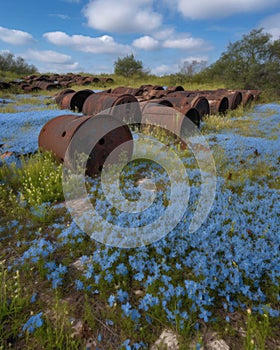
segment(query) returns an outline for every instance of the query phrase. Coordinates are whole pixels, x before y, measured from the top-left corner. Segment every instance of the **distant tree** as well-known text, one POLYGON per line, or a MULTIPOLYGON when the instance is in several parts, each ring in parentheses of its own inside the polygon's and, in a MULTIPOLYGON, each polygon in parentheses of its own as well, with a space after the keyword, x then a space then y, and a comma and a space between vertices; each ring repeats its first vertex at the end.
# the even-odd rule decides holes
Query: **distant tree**
POLYGON ((0 55, 0 71, 6 72, 10 72, 18 74, 23 74, 23 75, 27 74, 31 74, 38 73, 37 69, 34 65, 30 65, 25 62, 23 58, 19 56, 17 57, 13 54, 9 52, 5 52, 1 54, 0 55))
POLYGON ((133 54, 132 54, 122 58, 118 58, 114 63, 114 74, 119 75, 127 77, 138 74, 144 74, 142 61, 138 60, 135 59, 133 54))
POLYGON ((263 28, 252 30, 248 35, 244 35, 241 40, 229 44, 226 52, 222 53, 220 59, 206 69, 203 73, 207 80, 211 79, 222 82, 233 87, 248 89, 279 89, 280 83, 280 39, 273 41, 271 34, 263 32, 263 28))
POLYGON ((192 81, 195 76, 199 73, 204 70, 207 64, 207 61, 203 60, 194 60, 188 61, 190 60, 185 60, 180 68, 179 72, 178 72, 174 74, 170 75, 171 82, 173 85, 182 84, 192 81))
POLYGON ((186 78, 190 78, 204 69, 205 69, 207 62, 206 60, 193 60, 189 61, 188 60, 184 61, 179 73, 186 77, 186 78))

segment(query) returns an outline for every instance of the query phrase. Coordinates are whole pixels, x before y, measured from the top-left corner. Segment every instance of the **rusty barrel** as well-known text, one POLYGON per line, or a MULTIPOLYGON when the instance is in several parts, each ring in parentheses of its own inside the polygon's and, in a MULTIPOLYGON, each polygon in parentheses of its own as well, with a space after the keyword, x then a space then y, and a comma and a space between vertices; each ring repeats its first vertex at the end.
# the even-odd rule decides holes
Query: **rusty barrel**
POLYGON ((96 115, 105 111, 105 113, 110 114, 125 123, 141 123, 141 113, 138 101, 136 97, 130 94, 99 93, 94 93, 96 94, 91 95, 85 100, 82 111, 83 115, 96 115))
POLYGON ((150 90, 148 90, 144 91, 142 95, 144 99, 149 100, 153 99, 157 99, 161 98, 165 96, 167 92, 164 90, 158 89, 160 90, 152 89, 150 90))
POLYGON ((140 88, 136 88, 126 87, 121 86, 116 88, 115 88, 111 90, 111 93, 120 94, 130 94, 134 96, 142 96, 144 90, 140 88))
POLYGON ((73 93, 75 92, 75 90, 70 88, 67 88, 61 91, 56 94, 55 93, 54 99, 57 105, 61 105, 60 104, 63 98, 66 94, 73 93))
POLYGON ((170 92, 184 91, 184 88, 182 86, 178 85, 174 86, 168 86, 166 89, 166 91, 172 93, 170 92))
POLYGON ((180 109, 185 108, 185 106, 188 106, 197 109, 200 115, 200 118, 204 118, 202 117, 210 113, 210 108, 208 100, 203 96, 199 93, 193 92, 195 93, 178 92, 176 93, 170 94, 166 96, 166 99, 171 102, 173 106, 180 109))
POLYGON ((81 112, 85 101, 89 96, 94 94, 93 90, 87 89, 68 93, 63 96, 60 103, 60 108, 63 109, 68 109, 74 111, 81 112))
POLYGON ((222 90, 192 90, 186 92, 190 95, 198 95, 202 96, 207 99, 209 106, 209 113, 207 114, 225 114, 225 113, 229 108, 229 100, 226 94, 225 90, 221 89, 222 90))
POLYGON ((165 99, 155 99, 152 101, 148 100, 140 102, 139 104, 140 108, 142 114, 145 113, 145 108, 146 110, 147 106, 151 104, 156 105, 160 105, 169 107, 173 107, 172 103, 169 101, 165 99))
POLYGON ((242 104, 244 107, 248 106, 253 102, 254 98, 254 97, 253 93, 249 90, 239 90, 242 94, 242 104))
POLYGON ((55 83, 48 81, 36 81, 32 83, 33 86, 41 90, 48 90, 48 91, 61 88, 61 85, 59 83, 55 83))
POLYGON ((258 101, 260 97, 261 93, 261 90, 253 90, 252 89, 248 90, 248 91, 253 94, 254 98, 254 101, 258 101))
POLYGON ((206 95, 206 97, 208 100, 210 108, 210 113, 211 115, 218 114, 225 114, 226 112, 229 108, 229 101, 227 97, 225 96, 214 96, 213 94, 211 95, 206 95))
POLYGON ((229 109, 233 110, 235 109, 242 104, 242 93, 238 90, 231 90, 223 89, 219 89, 216 91, 223 93, 228 98, 229 104, 229 109))
POLYGON ((157 125, 170 131, 181 137, 184 136, 189 135, 189 132, 191 132, 192 128, 190 121, 199 121, 200 124, 200 116, 198 111, 194 108, 187 106, 183 108, 182 112, 170 107, 156 103, 151 102, 146 104, 142 110, 142 125, 149 124, 157 125))
POLYGON ((158 85, 146 84, 144 84, 140 86, 140 89, 143 89, 144 91, 155 90, 164 90, 164 88, 162 86, 158 85))
MULTIPOLYGON (((69 168, 75 168, 74 159, 77 155, 82 154, 89 155, 86 165, 86 174, 90 176, 95 176, 100 174, 105 161, 109 154, 123 143, 134 140, 128 126, 123 124, 118 120, 110 115, 104 114, 96 117, 86 116, 64 115, 56 117, 48 121, 43 127, 40 132, 38 140, 39 148, 46 151, 51 151, 57 160, 64 163, 69 168)), ((124 144, 122 148, 117 150, 116 156, 123 156, 124 151, 127 159, 131 159, 133 149, 132 142, 124 144)))
POLYGON ((230 109, 229 99, 226 90, 220 89, 222 90, 205 90, 201 91, 201 94, 208 100, 210 108, 210 114, 214 115, 215 114, 225 114, 228 109, 230 109))

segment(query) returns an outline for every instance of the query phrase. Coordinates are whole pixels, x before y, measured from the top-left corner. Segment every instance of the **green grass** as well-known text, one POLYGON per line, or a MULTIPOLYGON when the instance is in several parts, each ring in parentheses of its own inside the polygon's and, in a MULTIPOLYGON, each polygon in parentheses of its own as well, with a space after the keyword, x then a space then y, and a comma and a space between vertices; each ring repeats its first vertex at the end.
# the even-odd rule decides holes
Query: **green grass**
POLYGON ((16 219, 20 217, 30 218, 30 213, 33 220, 49 220, 52 216, 49 207, 46 203, 54 203, 63 199, 61 176, 62 166, 54 161, 52 154, 47 152, 43 153, 39 152, 27 159, 21 158, 21 167, 17 167, 15 163, 11 165, 4 164, 0 169, 0 211, 5 216, 12 219, 16 219))

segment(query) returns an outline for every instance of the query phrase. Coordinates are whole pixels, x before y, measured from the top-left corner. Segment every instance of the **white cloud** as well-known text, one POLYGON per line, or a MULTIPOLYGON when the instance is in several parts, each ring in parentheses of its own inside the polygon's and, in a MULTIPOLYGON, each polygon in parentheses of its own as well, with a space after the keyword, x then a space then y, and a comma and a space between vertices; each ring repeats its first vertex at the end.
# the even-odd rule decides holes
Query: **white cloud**
POLYGON ((267 32, 271 34, 273 39, 275 40, 280 39, 280 13, 278 13, 271 16, 264 18, 260 23, 260 27, 263 27, 265 32, 267 32))
POLYGON ((64 54, 59 53, 51 50, 44 50, 42 51, 30 49, 23 55, 27 58, 42 62, 53 63, 60 63, 58 64, 64 63, 68 63, 72 61, 72 60, 71 56, 64 54))
POLYGON ((10 29, 2 27, 0 27, 0 40, 1 40, 6 43, 14 45, 26 45, 34 43, 35 41, 32 36, 32 35, 26 32, 20 30, 10 29))
POLYGON ((156 67, 151 69, 151 74, 162 76, 162 75, 171 74, 178 72, 179 68, 178 69, 178 64, 172 64, 170 65, 162 64, 156 67))
POLYGON ((74 35, 70 36, 66 33, 57 31, 58 32, 50 32, 43 34, 43 37, 53 44, 59 46, 68 46, 75 50, 89 53, 102 54, 116 54, 131 53, 129 46, 116 43, 112 37, 107 35, 100 36, 95 38, 87 36, 79 35, 74 35))
POLYGON ((75 62, 66 64, 65 63, 61 64, 62 63, 56 63, 46 64, 41 67, 42 66, 37 66, 40 72, 53 72, 57 73, 78 72, 83 71, 83 70, 78 63, 79 62, 75 62))
POLYGON ((178 11, 182 13, 185 17, 193 19, 220 18, 224 18, 235 14, 256 12, 272 6, 279 3, 279 0, 214 0, 197 0, 193 1, 181 0, 177 0, 177 7, 178 11))
POLYGON ((34 62, 34 65, 38 68, 40 72, 54 72, 58 73, 80 71, 81 69, 78 62, 74 62, 71 56, 54 51, 50 50, 42 50, 42 51, 30 49, 25 53, 21 55, 26 60, 34 62))
POLYGON ((149 36, 143 36, 133 41, 132 45, 137 48, 149 51, 156 50, 159 46, 159 42, 153 38, 149 36))
POLYGON ((198 38, 194 38, 188 35, 183 37, 175 38, 168 39, 163 42, 163 47, 168 48, 176 49, 189 50, 197 50, 201 51, 201 50, 205 51, 210 49, 209 45, 202 39, 198 38))
POLYGON ((67 15, 63 14, 50 14, 49 16, 53 17, 57 17, 63 20, 68 20, 71 18, 67 15))
POLYGON ((122 33, 150 33, 161 26, 162 20, 162 16, 152 9, 153 0, 117 0, 119 1, 111 0, 92 0, 83 10, 85 17, 87 18, 88 24, 92 28, 104 31, 122 33))

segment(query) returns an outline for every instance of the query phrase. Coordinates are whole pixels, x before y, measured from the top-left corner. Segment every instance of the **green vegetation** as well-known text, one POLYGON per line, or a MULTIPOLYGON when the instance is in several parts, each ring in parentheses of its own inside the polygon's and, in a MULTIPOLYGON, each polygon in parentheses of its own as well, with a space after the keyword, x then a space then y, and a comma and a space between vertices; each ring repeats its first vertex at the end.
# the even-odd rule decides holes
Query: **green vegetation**
POLYGON ((132 54, 122 58, 118 58, 116 62, 114 64, 114 70, 115 74, 122 76, 129 77, 136 75, 143 75, 144 71, 143 70, 143 66, 142 61, 138 60, 135 59, 133 54, 132 54))
POLYGON ((7 73, 8 72, 13 73, 11 74, 24 75, 33 74, 38 72, 37 68, 33 65, 31 65, 27 64, 23 58, 19 56, 20 57, 17 57, 13 54, 9 52, 5 52, 1 54, 0 55, 0 71, 7 73))
POLYGON ((11 165, 4 164, 0 169, 0 212, 3 219, 8 217, 14 219, 22 218, 24 220, 47 221, 51 220, 53 214, 49 204, 59 201, 63 199, 61 176, 62 166, 54 161, 52 154, 47 152, 38 153, 26 159, 21 158, 21 168, 14 163, 11 165))
POLYGON ((226 83, 226 88, 247 89, 261 89, 274 96, 279 97, 280 72, 280 39, 273 41, 271 35, 263 32, 263 29, 255 29, 248 34, 243 36, 241 40, 229 44, 226 52, 222 53, 221 57, 213 64, 193 78, 197 81, 207 81, 212 80, 217 82, 226 83))

